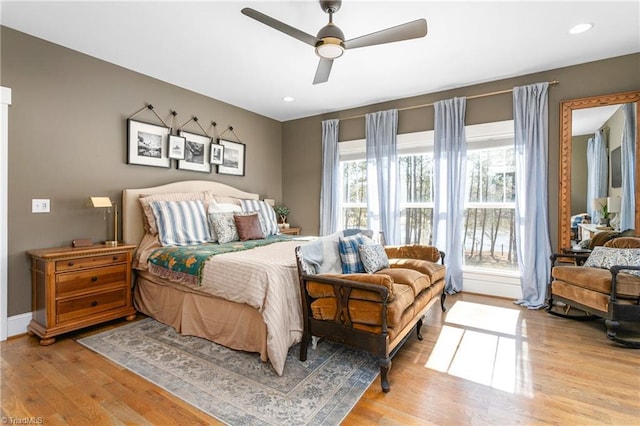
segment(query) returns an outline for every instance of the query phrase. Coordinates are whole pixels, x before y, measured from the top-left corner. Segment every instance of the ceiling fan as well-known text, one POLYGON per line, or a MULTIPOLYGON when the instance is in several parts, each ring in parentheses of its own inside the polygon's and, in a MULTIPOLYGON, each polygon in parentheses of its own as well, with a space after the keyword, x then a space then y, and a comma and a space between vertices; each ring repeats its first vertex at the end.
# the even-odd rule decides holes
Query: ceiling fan
POLYGON ((319 0, 320 5, 323 11, 329 14, 329 23, 321 29, 316 36, 311 35, 253 9, 249 8, 244 8, 240 11, 245 15, 314 47, 316 53, 320 58, 314 79, 313 84, 323 83, 327 81, 335 58, 341 57, 345 50, 407 40, 427 36, 427 23, 424 18, 409 22, 345 41, 343 32, 333 22, 333 14, 339 10, 342 2, 341 0, 319 0))

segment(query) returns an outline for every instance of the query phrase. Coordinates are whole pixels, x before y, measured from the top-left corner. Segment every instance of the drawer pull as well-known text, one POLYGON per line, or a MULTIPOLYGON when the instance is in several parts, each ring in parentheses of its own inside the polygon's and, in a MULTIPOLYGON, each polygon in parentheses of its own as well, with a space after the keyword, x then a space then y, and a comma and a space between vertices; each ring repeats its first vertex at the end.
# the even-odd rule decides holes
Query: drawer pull
POLYGON ((70 261, 69 263, 68 261, 68 266, 74 266, 74 262, 70 261))
POLYGON ((118 259, 118 256, 113 256, 112 260, 115 261, 119 260, 118 259))
POLYGON ((92 282, 96 282, 98 279, 99 278, 95 276, 91 278, 91 280, 92 282))
POLYGON ((94 307, 98 305, 98 302, 97 301, 93 301, 91 304, 92 307, 94 307))

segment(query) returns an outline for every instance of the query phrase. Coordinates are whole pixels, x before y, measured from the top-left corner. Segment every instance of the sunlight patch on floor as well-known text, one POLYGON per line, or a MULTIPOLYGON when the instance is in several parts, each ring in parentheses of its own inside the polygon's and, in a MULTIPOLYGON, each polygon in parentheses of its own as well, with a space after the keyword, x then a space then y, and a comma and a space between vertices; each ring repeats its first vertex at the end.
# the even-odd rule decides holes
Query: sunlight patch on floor
POLYGON ((527 379, 530 375, 528 364, 521 361, 528 358, 528 347, 524 337, 525 324, 520 319, 519 310, 459 301, 448 312, 437 341, 425 367, 467 380, 507 392, 532 396, 532 389, 527 379))

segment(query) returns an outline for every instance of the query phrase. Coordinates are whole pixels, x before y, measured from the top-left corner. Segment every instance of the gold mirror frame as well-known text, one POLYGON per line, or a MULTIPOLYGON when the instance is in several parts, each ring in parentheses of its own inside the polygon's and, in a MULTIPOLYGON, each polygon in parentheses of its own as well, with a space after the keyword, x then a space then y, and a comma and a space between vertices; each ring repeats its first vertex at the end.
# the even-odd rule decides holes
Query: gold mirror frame
MULTIPOLYGON (((561 120, 560 149, 559 204, 558 243, 560 247, 570 247, 570 227, 571 207, 571 166, 572 144, 572 111, 580 109, 610 105, 622 104, 640 101, 640 91, 628 92, 561 101, 561 120)), ((635 170, 635 228, 637 233, 640 228, 640 213, 638 206, 640 199, 640 152, 637 141, 640 137, 640 105, 636 107, 636 147, 635 170)))

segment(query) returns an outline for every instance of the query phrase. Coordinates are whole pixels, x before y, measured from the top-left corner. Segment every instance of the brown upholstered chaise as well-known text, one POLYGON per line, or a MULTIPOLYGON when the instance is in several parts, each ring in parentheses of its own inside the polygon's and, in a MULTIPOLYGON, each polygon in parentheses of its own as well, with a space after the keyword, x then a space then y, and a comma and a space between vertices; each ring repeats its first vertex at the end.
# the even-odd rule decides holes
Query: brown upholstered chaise
POLYGON ((367 351, 379 357, 382 390, 387 393, 390 389, 388 377, 392 357, 409 336, 413 329, 417 329, 417 339, 422 340, 421 329, 423 317, 430 307, 439 299, 443 312, 445 296, 445 277, 444 254, 434 247, 414 245, 409 246, 385 247, 390 266, 372 274, 363 273, 353 274, 305 274, 304 262, 297 248, 301 289, 304 327, 299 360, 306 361, 307 349, 312 336, 327 339, 367 351))
MULTIPOLYGON (((640 266, 615 265, 605 269, 594 267, 557 265, 558 259, 569 257, 565 254, 552 255, 552 275, 548 290, 548 312, 562 317, 583 320, 587 319, 604 318, 607 329, 608 338, 618 343, 635 348, 640 348, 640 340, 621 338, 617 335, 617 329, 621 321, 640 322, 640 277, 629 272, 640 271, 640 266), (571 308, 575 308, 581 313, 571 314, 571 308), (559 306, 558 301, 564 306, 564 313, 562 310, 563 306, 559 306)), ((640 248, 640 237, 619 237, 607 242, 604 247, 623 249, 640 248)))

